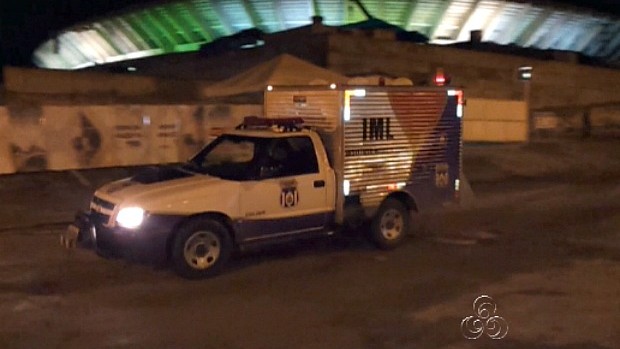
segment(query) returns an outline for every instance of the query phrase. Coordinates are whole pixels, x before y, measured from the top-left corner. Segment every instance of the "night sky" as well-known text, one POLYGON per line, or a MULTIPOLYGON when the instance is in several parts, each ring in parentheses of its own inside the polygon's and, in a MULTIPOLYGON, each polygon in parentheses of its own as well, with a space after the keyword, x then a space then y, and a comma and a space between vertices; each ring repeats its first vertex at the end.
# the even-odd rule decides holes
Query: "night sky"
POLYGON ((37 46, 52 36, 55 32, 78 22, 100 16, 135 5, 157 2, 153 0, 0 0, 0 23, 1 27, 0 36, 1 49, 0 58, 0 63, 14 65, 30 65, 31 54, 37 46))
MULTIPOLYGON (((155 0, 0 0, 0 45, 0 64, 19 65, 30 65, 30 58, 33 50, 41 43, 47 39, 56 31, 81 21, 87 20, 99 16, 105 16, 111 12, 146 3, 159 2, 155 0)), ((546 1, 542 0, 532 2, 547 3, 551 2, 571 4, 620 15, 620 0, 566 0, 546 1)))

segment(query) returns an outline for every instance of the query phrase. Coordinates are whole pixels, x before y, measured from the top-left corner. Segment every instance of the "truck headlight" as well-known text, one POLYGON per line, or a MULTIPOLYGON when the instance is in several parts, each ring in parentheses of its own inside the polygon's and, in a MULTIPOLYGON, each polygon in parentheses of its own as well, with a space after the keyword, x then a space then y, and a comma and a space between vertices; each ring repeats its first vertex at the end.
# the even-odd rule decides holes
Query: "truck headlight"
POLYGON ((117 215, 116 220, 119 225, 124 228, 133 229, 138 227, 143 223, 145 211, 139 207, 127 207, 120 210, 117 215))

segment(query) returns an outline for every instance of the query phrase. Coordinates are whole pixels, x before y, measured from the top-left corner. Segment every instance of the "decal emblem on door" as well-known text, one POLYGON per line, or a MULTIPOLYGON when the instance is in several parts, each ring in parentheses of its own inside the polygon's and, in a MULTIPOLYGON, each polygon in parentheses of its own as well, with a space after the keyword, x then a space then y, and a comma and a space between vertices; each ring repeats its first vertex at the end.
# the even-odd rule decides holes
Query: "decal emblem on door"
POLYGON ((292 188, 283 188, 281 194, 280 200, 281 204, 281 206, 287 208, 291 207, 296 206, 299 200, 298 190, 294 187, 292 188))

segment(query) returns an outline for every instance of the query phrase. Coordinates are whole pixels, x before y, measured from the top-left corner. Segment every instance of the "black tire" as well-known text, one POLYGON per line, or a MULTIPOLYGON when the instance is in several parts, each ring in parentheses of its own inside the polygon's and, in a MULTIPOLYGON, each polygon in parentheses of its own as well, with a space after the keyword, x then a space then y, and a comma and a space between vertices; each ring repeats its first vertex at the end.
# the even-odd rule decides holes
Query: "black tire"
POLYGON ((220 273, 226 264, 230 257, 233 249, 233 242, 229 231, 226 226, 216 219, 208 218, 197 218, 190 221, 180 227, 174 238, 171 256, 173 269, 179 275, 188 279, 199 279, 212 277, 220 273))
POLYGON ((411 223, 411 215, 403 203, 395 199, 387 198, 382 204, 373 218, 370 230, 370 240, 379 248, 387 250, 392 249, 401 245, 410 229, 411 223))

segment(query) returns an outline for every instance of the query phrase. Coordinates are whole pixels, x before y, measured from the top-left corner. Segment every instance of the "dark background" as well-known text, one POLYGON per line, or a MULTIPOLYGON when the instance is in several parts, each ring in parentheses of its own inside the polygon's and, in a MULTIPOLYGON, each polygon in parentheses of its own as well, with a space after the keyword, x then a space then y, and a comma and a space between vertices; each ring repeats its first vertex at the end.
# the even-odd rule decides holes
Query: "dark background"
POLYGON ((55 32, 78 22, 101 16, 105 17, 109 13, 145 3, 157 2, 153 0, 0 0, 0 42, 1 46, 0 57, 0 63, 8 65, 31 65, 31 54, 37 46, 52 36, 55 32))
MULTIPOLYGON (((110 13, 146 3, 155 3, 161 1, 153 0, 0 0, 0 65, 13 65, 26 66, 31 65, 31 54, 38 45, 53 35, 55 31, 65 28, 73 24, 100 16, 107 17, 110 13)), ((546 1, 539 0, 530 2, 541 3, 554 3, 575 5, 616 15, 620 15, 620 0, 568 0, 546 1)))

